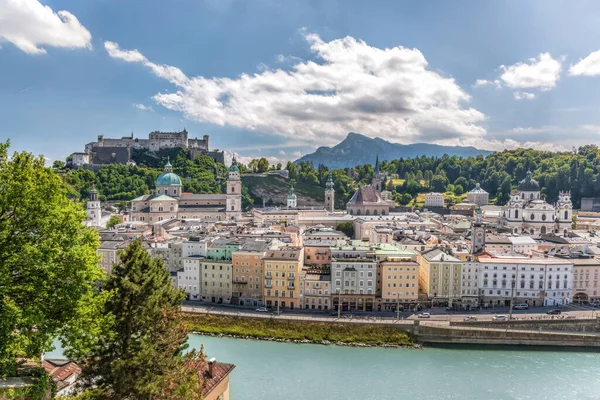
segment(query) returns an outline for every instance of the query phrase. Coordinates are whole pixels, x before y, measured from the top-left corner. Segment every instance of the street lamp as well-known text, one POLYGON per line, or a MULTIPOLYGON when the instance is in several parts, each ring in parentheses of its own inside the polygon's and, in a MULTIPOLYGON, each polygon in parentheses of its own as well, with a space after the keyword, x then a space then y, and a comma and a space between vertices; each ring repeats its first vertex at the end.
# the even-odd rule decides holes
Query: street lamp
POLYGON ((513 301, 515 285, 515 281, 513 279, 511 282, 511 296, 510 300, 509 321, 512 320, 513 305, 513 301))
POLYGON ((338 295, 338 319, 342 318, 341 317, 342 302, 341 301, 341 289, 339 288, 337 288, 336 291, 338 295))

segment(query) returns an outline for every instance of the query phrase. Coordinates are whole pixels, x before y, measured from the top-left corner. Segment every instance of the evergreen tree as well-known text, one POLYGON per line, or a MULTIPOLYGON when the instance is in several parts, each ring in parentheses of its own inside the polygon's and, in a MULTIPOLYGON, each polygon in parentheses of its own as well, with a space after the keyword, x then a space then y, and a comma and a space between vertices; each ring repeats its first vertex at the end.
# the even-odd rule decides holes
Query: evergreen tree
POLYGON ((184 355, 187 345, 187 332, 180 318, 180 309, 184 294, 173 287, 168 273, 162 261, 151 257, 142 245, 141 240, 137 239, 130 246, 119 253, 120 263, 114 270, 105 287, 111 296, 105 305, 104 311, 112 320, 110 334, 100 339, 98 346, 92 351, 84 365, 84 385, 93 386, 110 395, 110 399, 129 399, 198 398, 202 383, 193 366, 203 356, 196 353, 184 355))

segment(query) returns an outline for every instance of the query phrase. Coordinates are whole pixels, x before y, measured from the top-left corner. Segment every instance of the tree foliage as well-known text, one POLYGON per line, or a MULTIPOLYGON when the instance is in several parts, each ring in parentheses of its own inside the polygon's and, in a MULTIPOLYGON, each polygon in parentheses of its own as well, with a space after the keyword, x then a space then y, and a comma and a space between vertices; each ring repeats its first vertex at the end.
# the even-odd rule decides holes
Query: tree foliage
POLYGON ((351 222, 344 222, 338 225, 337 224, 336 230, 343 232, 347 236, 351 238, 352 238, 354 234, 353 223, 351 222))
POLYGON ((0 144, 0 361, 0 376, 15 372, 15 357, 36 357, 52 348, 52 341, 58 336, 67 336, 73 340, 66 341, 65 346, 86 347, 85 324, 91 323, 90 328, 93 332, 96 314, 95 283, 103 277, 97 265, 96 250, 99 244, 97 234, 83 225, 85 213, 80 205, 68 199, 61 180, 51 169, 44 167, 44 157, 35 157, 29 153, 14 153, 10 159, 8 153, 8 144, 0 144))
POLYGON ((121 222, 121 220, 116 215, 112 215, 109 219, 106 225, 106 227, 110 229, 120 224, 121 222))
POLYGON ((162 261, 151 257, 138 239, 119 253, 120 264, 114 269, 104 289, 110 296, 104 307, 104 314, 111 316, 110 334, 101 337, 97 346, 91 351, 83 365, 82 379, 85 385, 110 394, 112 399, 148 399, 157 398, 174 399, 197 398, 201 395, 202 381, 197 372, 197 363, 202 361, 202 355, 194 352, 184 355, 187 345, 187 332, 180 317, 180 306, 185 294, 173 287, 168 273, 162 261))

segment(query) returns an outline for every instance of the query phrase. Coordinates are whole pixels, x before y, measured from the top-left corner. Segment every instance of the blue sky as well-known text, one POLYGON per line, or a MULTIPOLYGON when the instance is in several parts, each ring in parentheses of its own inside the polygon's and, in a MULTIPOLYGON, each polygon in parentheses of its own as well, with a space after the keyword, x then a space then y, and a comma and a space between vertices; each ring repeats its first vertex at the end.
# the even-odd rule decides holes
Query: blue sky
POLYGON ((14 149, 30 151, 60 160, 102 134, 109 138, 133 134, 144 138, 152 130, 174 131, 186 128, 194 136, 211 135, 211 147, 233 151, 244 157, 266 156, 273 162, 293 159, 320 146, 338 143, 351 130, 401 143, 421 142, 466 145, 495 150, 522 146, 549 149, 563 149, 598 141, 600 130, 600 52, 600 4, 596 1, 449 1, 207 0, 85 0, 0 0, 0 140, 10 138, 14 149))

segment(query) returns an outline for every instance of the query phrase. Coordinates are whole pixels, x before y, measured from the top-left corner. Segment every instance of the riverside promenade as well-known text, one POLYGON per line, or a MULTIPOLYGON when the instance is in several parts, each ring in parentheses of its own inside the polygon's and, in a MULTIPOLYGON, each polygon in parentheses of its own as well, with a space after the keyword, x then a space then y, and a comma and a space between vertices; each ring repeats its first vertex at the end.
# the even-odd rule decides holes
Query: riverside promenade
POLYGON ((510 321, 491 321, 493 316, 478 322, 461 323, 464 316, 447 316, 439 315, 426 319, 419 319, 413 315, 402 319, 388 317, 372 316, 347 316, 339 319, 333 315, 295 314, 260 312, 244 309, 214 309, 208 306, 196 306, 184 305, 181 310, 188 313, 217 315, 241 318, 253 318, 298 321, 322 322, 332 324, 378 324, 402 330, 411 334, 418 343, 441 345, 459 344, 464 345, 487 345, 504 346, 509 345, 572 348, 592 348, 600 350, 600 321, 596 318, 586 318, 582 315, 570 319, 546 316, 541 314, 517 317, 510 321))

